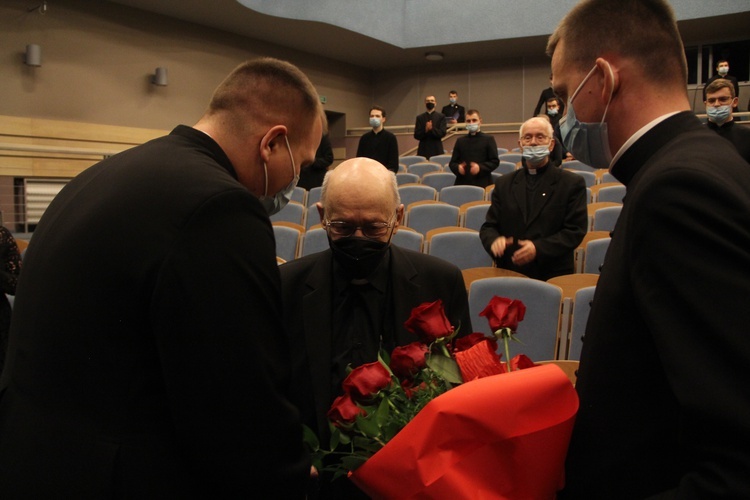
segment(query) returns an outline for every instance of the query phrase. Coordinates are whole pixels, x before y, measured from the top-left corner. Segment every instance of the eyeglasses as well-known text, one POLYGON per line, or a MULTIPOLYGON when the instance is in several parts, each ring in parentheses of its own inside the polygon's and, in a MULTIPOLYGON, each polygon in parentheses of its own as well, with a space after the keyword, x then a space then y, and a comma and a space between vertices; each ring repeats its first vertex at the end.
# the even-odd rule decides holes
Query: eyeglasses
POLYGON ((711 106, 715 106, 717 103, 721 105, 726 105, 730 103, 730 102, 733 98, 729 96, 723 96, 719 97, 706 98, 706 103, 711 106))
POLYGON ((372 239, 377 239, 383 237, 388 233, 389 229, 393 227, 394 222, 374 222, 359 226, 343 221, 332 221, 326 220, 322 223, 327 229, 331 235, 344 238, 352 236, 359 229, 365 237, 372 239))
POLYGON ((532 142, 532 140, 536 139, 537 143, 542 144, 546 144, 550 142, 550 137, 540 133, 535 135, 528 134, 524 135, 521 139, 523 143, 528 144, 532 142))

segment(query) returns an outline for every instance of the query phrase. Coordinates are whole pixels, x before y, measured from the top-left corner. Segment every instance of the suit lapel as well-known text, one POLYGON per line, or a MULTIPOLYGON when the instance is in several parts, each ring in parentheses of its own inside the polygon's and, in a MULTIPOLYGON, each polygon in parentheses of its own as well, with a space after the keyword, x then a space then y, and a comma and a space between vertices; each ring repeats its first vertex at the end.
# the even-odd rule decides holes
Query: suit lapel
MULTIPOLYGON (((332 348, 331 299, 331 273, 332 261, 330 249, 321 253, 317 263, 308 277, 306 283, 307 291, 303 297, 303 306, 302 317, 306 348, 309 362, 316 407, 318 415, 327 413, 331 399, 330 385, 332 348)), ((327 422, 318 422, 318 425, 327 428, 327 422)))
POLYGON ((513 173, 514 177, 512 183, 511 190, 518 206, 523 214, 524 222, 526 224, 529 218, 526 207, 526 186, 524 169, 523 168, 513 173))

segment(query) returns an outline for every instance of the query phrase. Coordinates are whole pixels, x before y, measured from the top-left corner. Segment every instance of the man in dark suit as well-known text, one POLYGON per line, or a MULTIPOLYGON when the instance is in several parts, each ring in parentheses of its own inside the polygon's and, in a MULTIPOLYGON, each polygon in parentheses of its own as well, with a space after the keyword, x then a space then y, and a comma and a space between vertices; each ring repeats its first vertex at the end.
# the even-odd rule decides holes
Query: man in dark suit
POLYGON ((447 129, 446 118, 442 113, 435 111, 436 100, 434 96, 427 96, 425 99, 425 104, 427 111, 417 116, 415 124, 414 136, 419 142, 417 154, 423 156, 428 159, 433 156, 444 154, 444 148, 442 142, 442 138, 446 135, 447 129))
MULTIPOLYGON (((706 100, 708 87, 716 80, 720 79, 728 81, 733 87, 735 97, 739 97, 739 86, 737 78, 729 74, 729 64, 727 60, 718 60, 716 67, 716 73, 708 79, 703 88, 703 99, 706 100)), ((738 102, 735 102, 732 107, 732 112, 738 112, 738 102)))
POLYGON ((449 103, 442 108, 442 113, 446 118, 448 127, 457 123, 464 123, 466 114, 465 112, 465 108, 457 102, 458 98, 458 93, 454 90, 449 91, 449 103))
POLYGON ((314 188, 322 185, 323 178, 334 160, 334 155, 329 135, 326 132, 322 137, 316 152, 315 161, 305 168, 301 170, 299 180, 297 185, 309 191, 314 188))
POLYGON ((348 364, 354 367, 376 360, 380 347, 390 353, 395 346, 405 345, 419 340, 403 326, 415 306, 442 299, 450 323, 464 334, 472 333, 466 290, 461 271, 456 266, 431 256, 390 245, 391 236, 401 223, 404 208, 399 199, 395 175, 372 159, 356 158, 344 162, 326 176, 318 208, 321 220, 328 233, 331 249, 285 263, 281 267, 283 303, 293 359, 292 401, 299 407, 304 422, 318 435, 324 445, 328 444, 329 434, 326 413, 335 398, 343 393, 341 386, 348 364))
POLYGON ((551 124, 545 117, 536 117, 528 120, 521 126, 519 144, 522 149, 524 168, 498 178, 492 192, 491 205, 486 216, 486 221, 479 231, 484 248, 496 261, 498 267, 514 270, 533 278, 544 280, 557 276, 574 273, 574 252, 586 233, 588 223, 585 180, 577 174, 554 167, 550 161, 550 153, 554 148, 555 141, 551 124))
POLYGON ((481 132, 481 118, 478 110, 470 109, 466 116, 467 135, 460 137, 456 142, 449 165, 450 170, 456 175, 455 185, 469 185, 478 186, 483 188, 492 184, 492 173, 499 164, 497 147, 494 137, 481 132))
POLYGON ((311 467, 303 447, 299 414, 286 397, 290 350, 282 333, 280 282, 269 215, 288 195, 300 168, 312 162, 322 133, 322 113, 315 88, 295 66, 275 59, 260 59, 239 65, 218 87, 205 114, 194 127, 178 126, 170 134, 106 159, 77 176, 54 199, 40 221, 27 252, 15 302, 7 364, 0 383, 0 496, 7 498, 252 498, 265 489, 279 498, 303 498, 311 467))
POLYGON ((734 88, 729 81, 722 79, 717 79, 707 87, 705 104, 707 116, 707 127, 726 139, 734 146, 745 160, 750 162, 750 126, 735 123, 732 110, 736 107, 738 100, 734 92, 734 88))
POLYGON ((628 188, 598 282, 586 328, 576 387, 581 401, 567 458, 566 487, 560 498, 750 498, 750 386, 743 375, 750 364, 750 311, 745 302, 750 293, 750 172, 748 165, 726 141, 700 123, 692 112, 685 85, 687 74, 684 50, 673 12, 666 0, 588 0, 580 3, 563 19, 549 40, 555 91, 568 101, 568 114, 561 126, 562 135, 574 157, 589 155, 610 165, 611 173, 628 188))

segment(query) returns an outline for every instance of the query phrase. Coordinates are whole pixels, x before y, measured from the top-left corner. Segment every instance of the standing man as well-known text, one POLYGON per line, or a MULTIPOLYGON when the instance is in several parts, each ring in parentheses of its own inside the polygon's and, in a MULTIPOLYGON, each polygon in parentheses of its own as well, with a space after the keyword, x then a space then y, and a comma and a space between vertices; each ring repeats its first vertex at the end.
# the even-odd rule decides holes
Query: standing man
POLYGON ((309 191, 314 188, 321 186, 325 174, 334 160, 334 156, 330 139, 327 131, 322 137, 316 152, 315 159, 312 164, 301 170, 299 179, 297 186, 301 187, 309 191))
MULTIPOLYGON (((533 113, 533 116, 538 116, 541 112, 543 107, 547 102, 548 104, 551 98, 557 98, 552 88, 553 75, 551 73, 549 77, 550 87, 546 88, 541 92, 533 113)), ((560 102, 559 109, 559 113, 561 117, 564 110, 564 104, 560 102)))
MULTIPOLYGON (((737 78, 728 74, 729 72, 729 64, 727 60, 719 60, 716 66, 716 72, 706 83, 703 90, 703 95, 704 101, 706 100, 708 87, 715 81, 719 79, 726 80, 732 84, 734 91, 734 96, 739 98, 739 86, 737 78)), ((738 107, 736 102, 732 107, 733 112, 739 112, 738 107)))
POLYGON ((468 134, 457 139, 452 154, 449 167, 456 176, 455 185, 472 185, 484 188, 492 183, 492 171, 496 169, 499 164, 498 152, 495 140, 493 136, 482 133, 480 129, 481 123, 481 118, 478 111, 470 108, 466 116, 466 127, 468 134))
POLYGON ((449 104, 448 104, 442 108, 442 114, 446 116, 447 124, 449 126, 465 122, 465 108, 461 105, 457 103, 458 96, 456 90, 451 90, 449 93, 449 104))
POLYGON ((732 108, 736 108, 738 99, 734 93, 734 88, 730 81, 723 79, 717 79, 706 88, 706 99, 704 103, 708 117, 707 126, 732 143, 744 159, 750 163, 750 127, 734 123, 732 108))
POLYGON ((398 173, 399 163, 399 155, 397 138, 394 134, 384 129, 384 125, 386 121, 386 112, 382 107, 374 106, 370 110, 369 123, 373 130, 366 133, 360 138, 357 150, 356 156, 370 158, 375 160, 394 173, 398 173))
POLYGON ((496 180, 485 222, 480 229, 480 237, 486 252, 495 259, 497 266, 524 274, 529 277, 546 281, 553 277, 574 272, 574 252, 586 233, 588 224, 585 181, 580 175, 551 166, 550 153, 554 147, 553 131, 550 122, 544 117, 535 117, 524 122, 520 129, 518 142, 523 154, 523 168, 502 176, 496 180))
MULTIPOLYGON (((460 326, 460 336, 472 332, 467 295, 461 271, 452 264, 425 254, 400 248, 390 243, 403 218, 404 206, 400 202, 395 175, 370 158, 354 158, 344 162, 326 175, 318 208, 321 221, 328 234, 330 249, 288 262, 280 267, 286 324, 293 361, 292 400, 300 410, 303 420, 318 436, 322 443, 329 443, 330 435, 326 413, 336 397, 342 394, 341 384, 349 369, 376 360, 380 347, 390 354, 394 347, 408 344, 418 339, 403 326, 413 308, 425 302, 443 301, 447 318, 455 328, 460 326)), ((329 483, 330 477, 323 475, 321 479, 321 498, 358 498, 355 487, 344 478, 329 483), (344 493, 337 488, 354 490, 344 493)))
POLYGON ((286 203, 301 168, 312 162, 322 133, 322 113, 315 89, 305 75, 289 63, 268 58, 241 63, 217 88, 203 117, 192 127, 179 125, 171 134, 113 156, 82 172, 58 194, 42 217, 27 251, 15 301, 7 362, 0 381, 0 493, 5 498, 249 498, 266 488, 279 498, 303 498, 311 466, 302 445, 302 430, 298 413, 287 398, 290 349, 283 334, 280 282, 269 215, 286 203))
POLYGON ((611 173, 628 188, 598 282, 587 325, 576 386, 581 401, 567 458, 566 487, 559 498, 750 498, 750 387, 741 376, 750 364, 750 310, 741 298, 750 296, 750 168, 733 147, 704 126, 692 112, 686 91, 687 67, 684 50, 672 8, 665 0, 584 0, 571 9, 550 37, 547 50, 552 59, 555 92, 567 101, 568 114, 561 126, 563 139, 574 156, 588 164, 609 165, 611 173))
POLYGON ((433 156, 444 154, 442 139, 446 134, 447 129, 445 116, 441 113, 435 111, 436 100, 434 96, 427 96, 425 99, 425 104, 427 111, 417 116, 415 125, 414 136, 419 142, 417 154, 423 156, 428 159, 433 156))

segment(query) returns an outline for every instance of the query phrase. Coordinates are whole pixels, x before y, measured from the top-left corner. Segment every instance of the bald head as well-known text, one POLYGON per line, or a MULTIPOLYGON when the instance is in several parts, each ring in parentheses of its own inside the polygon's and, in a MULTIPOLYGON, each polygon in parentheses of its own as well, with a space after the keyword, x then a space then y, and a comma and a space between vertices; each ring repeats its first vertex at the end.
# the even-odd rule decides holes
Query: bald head
POLYGON ((403 215, 403 207, 400 202, 395 175, 378 162, 368 158, 354 158, 345 161, 326 174, 321 191, 321 199, 318 205, 321 219, 346 221, 358 225, 374 222, 390 222, 395 216, 398 223, 403 215))

